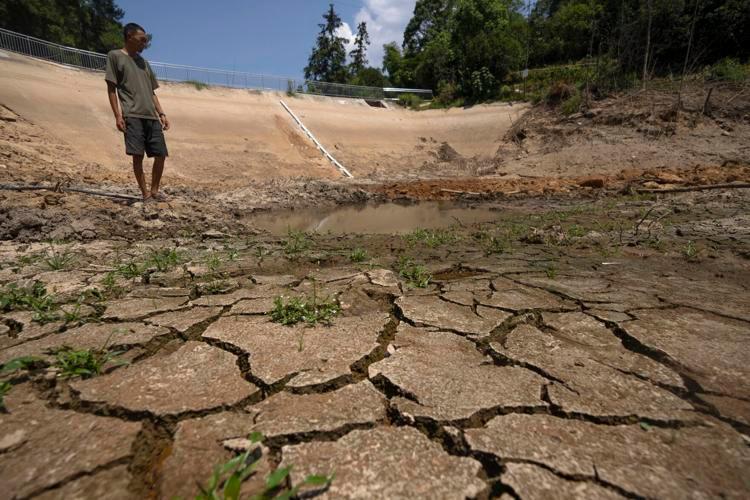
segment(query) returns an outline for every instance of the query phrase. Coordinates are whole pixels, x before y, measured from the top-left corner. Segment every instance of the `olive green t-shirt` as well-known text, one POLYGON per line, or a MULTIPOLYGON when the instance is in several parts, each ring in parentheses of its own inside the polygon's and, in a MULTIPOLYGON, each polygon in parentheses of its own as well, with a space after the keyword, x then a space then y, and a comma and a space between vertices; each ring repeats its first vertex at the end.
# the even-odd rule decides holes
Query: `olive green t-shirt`
POLYGON ((131 56, 120 49, 114 49, 107 54, 105 80, 116 85, 121 106, 123 116, 158 120, 158 115, 153 102, 154 91, 159 85, 148 62, 139 55, 131 56))

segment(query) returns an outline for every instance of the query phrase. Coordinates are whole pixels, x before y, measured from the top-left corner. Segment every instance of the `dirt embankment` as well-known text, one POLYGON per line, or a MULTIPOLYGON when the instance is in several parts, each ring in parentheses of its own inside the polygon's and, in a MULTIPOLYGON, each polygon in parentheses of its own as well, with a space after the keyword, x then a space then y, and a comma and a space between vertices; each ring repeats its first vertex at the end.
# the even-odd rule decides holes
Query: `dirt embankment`
MULTIPOLYGON (((705 113, 706 88, 688 88, 678 108, 672 91, 635 92, 589 103, 585 112, 566 117, 550 107, 499 104, 462 109, 422 111, 374 108, 361 101, 285 95, 216 88, 200 91, 188 85, 165 84, 160 94, 175 127, 168 136, 171 154, 165 177, 166 189, 174 201, 144 212, 141 206, 74 194, 0 191, 0 238, 41 239, 148 235, 157 231, 174 233, 208 229, 246 231, 253 227, 246 216, 256 210, 401 200, 461 199, 470 203, 501 197, 548 196, 596 196, 605 191, 659 189, 709 184, 750 182, 750 98, 743 88, 717 85, 705 113), (287 100, 298 115, 329 150, 354 173, 355 179, 345 179, 325 160, 278 104, 280 98, 287 100)), ((135 185, 103 92, 101 76, 14 56, 0 59, 0 168, 4 183, 84 186, 114 192, 135 194, 135 185)))

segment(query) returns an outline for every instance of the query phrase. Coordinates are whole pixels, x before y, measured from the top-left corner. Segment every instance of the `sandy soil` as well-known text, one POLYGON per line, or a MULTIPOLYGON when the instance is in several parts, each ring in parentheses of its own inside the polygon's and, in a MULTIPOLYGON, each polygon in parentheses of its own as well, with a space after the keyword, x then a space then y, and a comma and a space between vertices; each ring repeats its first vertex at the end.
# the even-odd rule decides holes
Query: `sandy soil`
MULTIPOLYGON (((157 92, 173 125, 167 137, 171 156, 167 172, 172 182, 221 188, 245 185, 248 181, 282 177, 340 178, 340 173, 317 151, 278 102, 283 99, 325 146, 357 177, 401 177, 405 171, 435 159, 443 141, 447 141, 460 155, 491 158, 514 119, 518 119, 525 107, 501 105, 481 106, 468 110, 432 111, 417 113, 396 108, 372 108, 363 101, 299 96, 291 97, 278 93, 216 88, 198 90, 190 85, 165 83, 157 92)), ((54 138, 68 145, 81 161, 98 163, 103 171, 119 174, 128 167, 120 134, 115 130, 101 74, 85 72, 13 55, 0 59, 0 103, 42 128, 54 138)), ((61 171, 76 169, 71 165, 61 171)))

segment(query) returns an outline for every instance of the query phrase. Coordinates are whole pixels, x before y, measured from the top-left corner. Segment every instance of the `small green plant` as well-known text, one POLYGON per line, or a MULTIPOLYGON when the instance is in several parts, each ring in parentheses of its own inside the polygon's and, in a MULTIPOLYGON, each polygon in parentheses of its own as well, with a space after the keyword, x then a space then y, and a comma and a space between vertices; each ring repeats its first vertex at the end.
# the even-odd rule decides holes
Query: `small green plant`
POLYGON ((213 252, 206 257, 206 264, 207 268, 211 274, 215 274, 220 267, 222 262, 220 256, 213 252))
POLYGON ((272 321, 289 326, 300 322, 304 322, 311 326, 320 323, 330 325, 334 317, 339 314, 341 310, 340 305, 337 300, 329 298, 319 301, 314 297, 291 297, 285 302, 284 297, 280 296, 274 299, 274 307, 270 313, 272 321))
POLYGON ((196 80, 190 79, 192 80, 186 80, 185 83, 194 86, 196 90, 201 91, 209 88, 209 85, 203 82, 196 80))
POLYGON ((304 231, 292 230, 290 229, 287 234, 287 238, 283 241, 283 250, 286 255, 291 256, 296 256, 310 249, 312 245, 312 243, 308 235, 304 231))
POLYGON ((212 295, 226 292, 230 288, 230 284, 226 281, 217 279, 213 279, 199 287, 201 295, 212 295))
POLYGON ((160 272, 166 272, 179 265, 181 259, 179 254, 176 249, 161 249, 157 250, 152 250, 146 264, 154 266, 160 272))
POLYGON ((124 290, 117 285, 117 280, 115 272, 109 272, 105 274, 105 275, 101 283, 104 288, 104 293, 106 297, 117 297, 121 296, 124 290))
POLYGON ((38 322, 43 323, 57 320, 58 318, 55 312, 58 308, 53 299, 47 292, 43 283, 39 281, 35 281, 32 285, 25 287, 19 287, 15 284, 7 285, 0 293, 0 311, 6 312, 14 310, 30 310, 34 312, 33 319, 38 322))
POLYGON ((483 240, 483 246, 485 255, 501 254, 507 252, 509 246, 509 243, 507 239, 496 236, 489 236, 483 240))
POLYGON ((134 279, 143 275, 144 269, 138 263, 132 260, 124 264, 120 264, 117 268, 116 272, 122 276, 127 279, 134 279))
POLYGON ((548 279, 554 280, 557 276, 557 267, 552 264, 551 264, 545 268, 545 273, 548 279))
POLYGON ((4 381, 0 382, 0 410, 5 411, 5 409, 4 398, 11 389, 12 388, 12 384, 8 381, 4 381))
POLYGON ((225 250, 227 251, 227 257, 228 261, 232 262, 236 261, 239 256, 239 250, 230 246, 225 246, 225 250))
POLYGON ((686 245, 682 249, 682 255, 689 261, 696 261, 699 253, 698 249, 693 241, 688 241, 686 245))
POLYGON ((433 276, 427 271, 426 266, 415 263, 412 259, 402 256, 401 256, 397 264, 397 270, 400 276, 406 280, 409 286, 419 288, 426 288, 429 284, 433 276))
POLYGON ((432 248, 436 248, 436 247, 457 242, 459 239, 452 231, 444 230, 433 230, 418 228, 413 231, 403 236, 404 241, 411 247, 415 246, 418 242, 432 248))
POLYGON ((577 224, 574 224, 567 228, 567 234, 568 238, 579 238, 584 236, 587 234, 587 230, 582 226, 577 224))
POLYGON ((38 254, 34 253, 34 254, 23 255, 18 258, 17 262, 19 266, 25 266, 30 265, 38 261, 42 257, 38 254))
POLYGON ((0 366, 0 377, 19 370, 24 370, 32 368, 41 363, 42 359, 34 356, 25 356, 21 357, 15 358, 5 363, 0 366))
POLYGON ((313 292, 312 296, 304 295, 301 297, 291 297, 285 302, 283 296, 279 296, 274 299, 274 306, 270 313, 272 321, 286 325, 293 325, 300 322, 304 322, 311 326, 320 323, 330 325, 334 317, 341 312, 341 306, 337 299, 328 296, 320 300, 317 293, 317 284, 313 281, 313 292))
POLYGON ((360 263, 365 261, 369 259, 369 255, 364 249, 360 248, 354 248, 349 255, 349 259, 351 262, 360 263))
MULTIPOLYGON (((214 467, 213 473, 205 486, 200 486, 201 493, 197 496, 195 500, 239 500, 243 481, 254 475, 262 457, 262 449, 258 446, 250 446, 248 450, 224 463, 214 467)), ((266 477, 262 490, 252 496, 249 500, 289 500, 297 497, 302 487, 307 486, 318 487, 322 491, 328 488, 333 480, 333 475, 329 476, 312 475, 308 476, 300 483, 289 488, 285 487, 293 466, 288 466, 277 469, 266 477)), ((259 445, 263 439, 262 433, 251 433, 248 439, 252 445, 259 445)))
POLYGON ((47 253, 45 257, 44 262, 49 269, 54 271, 66 269, 74 260, 74 256, 66 250, 62 252, 58 252, 52 247, 50 247, 50 252, 47 253))
POLYGON ((64 346, 55 352, 56 358, 54 365, 61 370, 60 376, 64 378, 69 378, 80 377, 86 379, 101 374, 103 368, 108 362, 113 361, 117 364, 126 364, 126 362, 116 359, 122 352, 110 352, 104 349, 100 350, 91 349, 77 350, 67 346, 64 346))

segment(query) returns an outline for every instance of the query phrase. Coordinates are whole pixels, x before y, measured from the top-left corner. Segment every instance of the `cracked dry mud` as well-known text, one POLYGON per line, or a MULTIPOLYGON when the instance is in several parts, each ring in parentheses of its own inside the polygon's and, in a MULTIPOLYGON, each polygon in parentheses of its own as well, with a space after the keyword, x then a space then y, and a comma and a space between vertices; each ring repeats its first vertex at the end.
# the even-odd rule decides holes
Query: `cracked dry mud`
MULTIPOLYGON (((400 236, 342 237, 314 236, 314 255, 286 255, 282 239, 269 235, 211 241, 192 238, 153 240, 128 247, 117 241, 58 244, 77 256, 71 269, 51 271, 35 258, 46 246, 0 242, 0 284, 44 282, 55 301, 68 307, 83 299, 77 317, 41 322, 33 310, 8 310, 0 315, 0 364, 31 354, 42 361, 5 377, 11 384, 0 419, 0 488, 3 498, 193 498, 214 468, 250 446, 249 433, 263 433, 258 472, 243 485, 243 494, 257 493, 269 472, 292 464, 291 485, 311 474, 336 474, 322 498, 747 498, 750 494, 750 307, 748 251, 750 232, 738 231, 699 262, 687 261, 680 251, 683 243, 666 231, 660 251, 642 243, 603 249, 584 238, 564 245, 512 243, 503 253, 488 254, 478 249, 479 232, 499 230, 500 225, 454 228, 459 242, 446 247, 408 246, 400 236), (270 320, 275 297, 338 296, 343 311, 328 324, 284 326, 270 320), (54 351, 65 346, 77 349, 110 349, 129 364, 107 363, 100 375, 86 379, 62 377, 54 351), (177 248, 181 261, 172 269, 145 268, 141 278, 108 277, 123 257, 140 260, 159 248, 177 248), (403 254, 429 265, 432 282, 422 290, 398 273, 403 254), (373 259, 357 267, 345 257, 354 246, 364 246, 373 259), (208 270, 206 258, 221 255, 220 269, 208 270)), ((708 215, 701 208, 712 203, 714 193, 703 200, 675 197, 684 225, 738 209, 725 203, 708 215)), ((614 200, 623 211, 645 201, 614 200)))

